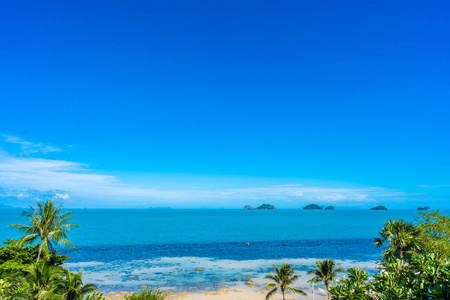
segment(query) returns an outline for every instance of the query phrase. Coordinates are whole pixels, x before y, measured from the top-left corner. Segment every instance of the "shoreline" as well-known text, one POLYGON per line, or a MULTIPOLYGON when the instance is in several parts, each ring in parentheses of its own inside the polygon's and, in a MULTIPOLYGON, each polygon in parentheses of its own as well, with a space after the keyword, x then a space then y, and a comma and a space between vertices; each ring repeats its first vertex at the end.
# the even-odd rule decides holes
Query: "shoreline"
MULTIPOLYGON (((240 288, 222 288, 216 291, 210 290, 206 291, 188 292, 184 292, 176 293, 166 292, 167 296, 166 300, 204 300, 208 299, 217 300, 264 300, 268 290, 264 288, 258 289, 259 290, 240 288)), ((123 300, 125 295, 133 294, 130 292, 111 292, 105 295, 107 300, 123 300)), ((310 291, 306 291, 308 295, 306 296, 286 294, 286 299, 295 299, 302 300, 300 299, 309 300, 314 298, 310 291)), ((314 295, 316 300, 326 299, 326 293, 323 291, 315 290, 314 295)), ((273 300, 278 300, 282 299, 281 292, 272 297, 273 300)))

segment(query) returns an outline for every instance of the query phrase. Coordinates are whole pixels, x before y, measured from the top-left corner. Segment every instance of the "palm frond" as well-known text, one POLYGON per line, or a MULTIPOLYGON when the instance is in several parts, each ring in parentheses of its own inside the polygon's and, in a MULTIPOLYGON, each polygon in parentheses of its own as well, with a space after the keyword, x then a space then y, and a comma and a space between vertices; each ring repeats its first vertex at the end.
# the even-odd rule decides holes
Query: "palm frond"
POLYGON ((278 290, 277 286, 276 288, 275 288, 268 292, 265 298, 267 300, 269 300, 278 290))
POLYGON ((295 294, 300 294, 304 296, 308 296, 307 295, 303 290, 294 288, 292 287, 287 286, 286 289, 287 290, 288 290, 295 294))
POLYGON ((28 235, 21 238, 17 241, 17 245, 20 247, 24 247, 22 246, 27 245, 31 244, 37 239, 38 235, 39 234, 30 234, 32 235, 28 235))

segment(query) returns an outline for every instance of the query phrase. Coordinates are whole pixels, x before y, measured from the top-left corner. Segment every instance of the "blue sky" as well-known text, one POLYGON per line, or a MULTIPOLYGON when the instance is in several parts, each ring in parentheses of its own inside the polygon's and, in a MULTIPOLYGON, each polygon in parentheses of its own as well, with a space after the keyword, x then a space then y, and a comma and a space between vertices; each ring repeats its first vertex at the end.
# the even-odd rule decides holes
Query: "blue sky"
POLYGON ((273 203, 280 207, 299 207, 312 202, 345 206, 383 204, 400 208, 427 204, 433 207, 446 207, 450 191, 449 125, 450 73, 450 25, 448 21, 449 1, 158 1, 9 1, 0 9, 0 60, 0 202, 20 206, 51 196, 71 207, 147 207, 151 206, 239 208, 246 204, 273 203))

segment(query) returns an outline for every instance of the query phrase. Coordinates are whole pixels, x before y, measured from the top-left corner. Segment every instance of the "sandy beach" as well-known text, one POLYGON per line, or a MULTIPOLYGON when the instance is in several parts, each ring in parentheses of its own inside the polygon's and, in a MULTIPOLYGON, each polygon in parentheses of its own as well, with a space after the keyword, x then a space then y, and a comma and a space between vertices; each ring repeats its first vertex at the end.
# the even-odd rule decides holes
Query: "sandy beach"
MULTIPOLYGON (((253 290, 245 289, 222 288, 217 291, 184 292, 180 293, 169 293, 166 299, 169 300, 240 300, 264 300, 267 290, 263 289, 257 291, 253 290)), ((130 294, 126 292, 112 292, 106 295, 106 299, 111 300, 120 300, 124 299, 124 295, 130 294)), ((309 294, 306 296, 287 294, 286 299, 295 299, 302 300, 300 299, 308 300, 313 299, 313 296, 309 294)), ((326 299, 326 295, 320 292, 316 292, 314 299, 319 300, 326 299)), ((272 300, 278 300, 282 299, 281 293, 274 295, 272 300)))

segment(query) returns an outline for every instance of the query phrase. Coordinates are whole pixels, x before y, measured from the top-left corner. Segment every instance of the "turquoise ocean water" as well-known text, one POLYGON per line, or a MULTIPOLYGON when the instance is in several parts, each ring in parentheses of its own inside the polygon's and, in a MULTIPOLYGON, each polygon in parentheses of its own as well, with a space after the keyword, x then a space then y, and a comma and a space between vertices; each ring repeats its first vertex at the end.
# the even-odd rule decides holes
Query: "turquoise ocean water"
MULTIPOLYGON (((373 247, 371 239, 376 236, 386 220, 401 218, 412 222, 417 214, 414 210, 391 210, 385 211, 351 210, 321 211, 285 210, 267 211, 149 209, 133 210, 73 209, 74 221, 82 227, 71 231, 70 238, 78 250, 60 249, 71 258, 66 267, 76 270, 82 267, 88 280, 97 283, 103 290, 135 290, 143 285, 158 286, 177 291, 195 287, 199 289, 216 289, 220 287, 240 284, 240 277, 255 277, 255 282, 263 283, 262 276, 273 263, 291 262, 300 271, 306 271, 318 258, 334 258, 345 266, 360 265, 374 271, 375 262, 380 256, 381 250, 373 247), (203 271, 194 271, 200 267, 203 271)), ((18 210, 0 211, 0 239, 18 236, 6 226, 12 223, 25 223, 18 210)))

